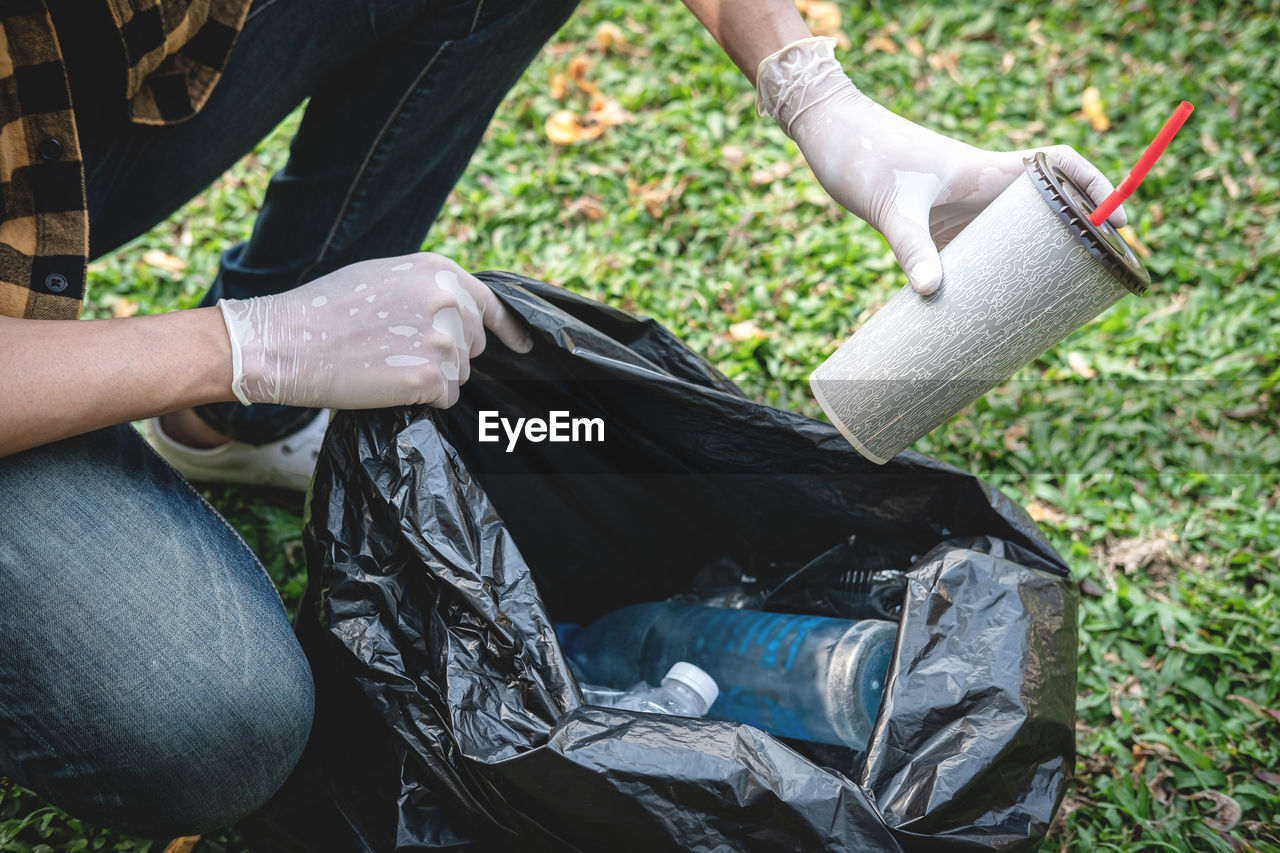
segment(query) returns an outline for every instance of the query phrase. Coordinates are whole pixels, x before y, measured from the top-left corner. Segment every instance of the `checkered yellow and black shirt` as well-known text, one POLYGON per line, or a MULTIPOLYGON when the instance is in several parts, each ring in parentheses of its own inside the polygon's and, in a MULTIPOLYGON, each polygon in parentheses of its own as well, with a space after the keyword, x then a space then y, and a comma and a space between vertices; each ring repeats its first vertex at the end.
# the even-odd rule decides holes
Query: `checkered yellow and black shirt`
MULTIPOLYGON (((65 67, 45 0, 0 0, 0 314, 31 319, 73 319, 78 317, 83 294, 88 246, 88 227, 82 162, 65 67)), ((106 2, 122 43, 128 71, 126 91, 134 123, 169 124, 188 118, 202 107, 220 76, 248 10, 251 0, 83 0, 88 2, 106 2)))

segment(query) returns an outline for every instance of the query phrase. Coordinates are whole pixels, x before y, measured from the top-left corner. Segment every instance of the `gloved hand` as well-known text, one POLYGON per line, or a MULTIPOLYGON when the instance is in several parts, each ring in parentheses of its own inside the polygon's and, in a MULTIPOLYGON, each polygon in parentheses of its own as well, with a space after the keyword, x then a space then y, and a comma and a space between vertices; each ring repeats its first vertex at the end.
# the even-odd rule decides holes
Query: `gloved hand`
POLYGON ((532 339, 489 288, 448 259, 430 252, 361 262, 338 270, 283 294, 219 302, 231 342, 234 374, 232 388, 242 404, 261 402, 300 406, 357 409, 419 404, 447 407, 457 401, 460 386, 470 377, 469 360, 484 351, 486 327, 517 353, 531 350, 532 339))
MULTIPOLYGON (((1023 159, 1040 150, 1098 202, 1114 189, 1105 176, 1067 145, 1007 152, 983 150, 920 127, 871 101, 855 87, 834 56, 834 39, 814 37, 795 42, 761 61, 757 78, 757 111, 771 116, 798 145, 816 177, 834 200, 882 232, 916 292, 929 295, 941 285, 942 272, 938 251, 1024 171, 1023 159)), ((1122 207, 1108 219, 1117 228, 1126 224, 1122 207)))

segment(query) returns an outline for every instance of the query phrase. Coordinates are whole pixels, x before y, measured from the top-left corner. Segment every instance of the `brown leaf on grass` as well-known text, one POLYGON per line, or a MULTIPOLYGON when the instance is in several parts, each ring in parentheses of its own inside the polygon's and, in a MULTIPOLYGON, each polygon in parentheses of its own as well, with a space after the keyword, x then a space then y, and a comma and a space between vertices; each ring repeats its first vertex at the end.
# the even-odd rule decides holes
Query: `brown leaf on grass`
POLYGON ((1024 425, 1020 424, 1014 424, 1005 430, 1002 437, 1002 445, 1008 451, 1013 452, 1025 448, 1026 444, 1023 440, 1027 435, 1027 431, 1024 425))
POLYGON ((110 310, 113 318, 126 318, 134 316, 139 311, 139 306, 134 302, 124 297, 119 297, 110 303, 110 310))
POLYGON ((753 172, 749 182, 752 187, 767 185, 790 174, 792 170, 792 164, 780 160, 771 167, 759 169, 753 172))
POLYGON ((734 145, 724 145, 721 150, 722 159, 726 167, 735 170, 740 168, 745 163, 746 157, 745 151, 740 146, 734 145))
POLYGON ((609 128, 633 121, 633 116, 615 101, 605 98, 599 103, 599 107, 587 111, 581 118, 572 110, 560 110, 552 114, 545 123, 544 130, 548 138, 554 143, 560 145, 570 145, 599 138, 609 128))
POLYGON ((1232 200, 1236 200, 1240 197, 1241 193, 1239 185, 1230 174, 1224 171, 1221 177, 1222 182, 1229 196, 1232 200))
POLYGON ((607 97, 600 96, 593 100, 591 109, 588 110, 584 117, 584 123, 591 127, 599 127, 601 132, 605 129, 634 121, 634 117, 615 100, 607 97))
POLYGON ((851 42, 842 29, 842 14, 838 5, 827 0, 795 0, 795 5, 804 17, 805 21, 813 35, 831 37, 835 38, 840 49, 847 50, 851 47, 851 42))
POLYGON ((594 196, 587 195, 573 200, 566 205, 566 214, 571 218, 584 218, 590 221, 598 221, 604 218, 606 211, 601 199, 594 196))
POLYGON ((1144 710, 1146 708, 1141 687, 1136 676, 1130 675, 1122 682, 1118 684, 1112 684, 1108 692, 1110 709, 1114 720, 1124 720, 1123 710, 1119 702, 1123 698, 1135 700, 1137 705, 1144 710))
POLYGON ((1280 774, 1260 768, 1254 770, 1254 776, 1262 782, 1275 786, 1280 786, 1280 774))
POLYGON ((587 137, 585 129, 576 113, 570 110, 558 110, 545 121, 544 130, 549 140, 558 145, 568 145, 576 143, 587 137))
POLYGON ((182 273, 187 267, 186 261, 157 249, 153 249, 145 252, 142 258, 142 262, 151 267, 176 275, 182 273))
POLYGON ((578 54, 571 58, 567 66, 567 72, 570 79, 576 84, 581 85, 585 80, 586 74, 592 66, 593 62, 591 58, 584 54, 578 54))
POLYGON ((1269 718, 1280 722, 1280 710, 1267 708, 1247 697, 1237 694, 1227 694, 1225 698, 1239 702, 1249 708, 1263 718, 1269 718))
POLYGON ((628 182, 628 195, 643 205, 651 216, 656 219, 662 219, 670 202, 681 194, 684 188, 684 183, 674 188, 662 186, 658 180, 642 185, 632 180, 628 182))
POLYGON ((1153 535, 1146 537, 1130 537, 1124 538, 1108 537, 1099 545, 1094 546, 1089 553, 1092 560, 1106 570, 1119 566, 1125 574, 1132 574, 1141 568, 1159 586, 1167 585, 1176 578, 1172 567, 1179 557, 1170 545, 1177 539, 1173 535, 1162 531, 1156 531, 1153 535))
POLYGON ((163 853, 192 853, 195 849, 202 836, 198 835, 175 838, 165 847, 163 853))
POLYGON ((959 56, 957 52, 949 50, 943 50, 930 55, 927 60, 930 67, 936 71, 945 71, 952 80, 957 83, 961 82, 958 71, 959 56))
POLYGON ((924 55, 924 48, 920 41, 914 37, 910 37, 905 41, 904 46, 907 53, 916 58, 922 58, 924 55))
POLYGON ((746 320, 730 325, 728 334, 730 339, 736 342, 740 342, 750 340, 761 340, 765 338, 765 334, 755 322, 750 320, 746 320))
POLYGON ((568 79, 566 74, 562 72, 555 72, 551 76, 549 81, 548 92, 553 99, 560 100, 566 96, 568 85, 568 79))
POLYGON ((1236 800, 1228 795, 1217 791, 1207 790, 1186 797, 1190 800, 1206 800, 1212 803, 1212 810, 1206 815, 1202 815, 1201 820, 1210 828, 1223 832, 1233 829, 1240 821, 1242 817, 1242 808, 1236 800))
POLYGON ((1037 522, 1050 522, 1054 524, 1060 524, 1066 520, 1066 515, 1051 505, 1034 500, 1026 504, 1025 508, 1029 516, 1037 522))
POLYGON ((610 22, 603 22, 597 26, 593 38, 594 43, 601 51, 608 52, 612 49, 624 47, 626 43, 622 30, 616 25, 610 22))
POLYGON ((890 54, 896 54, 898 51, 898 46, 893 40, 883 35, 876 35, 869 39, 864 46, 865 51, 869 53, 878 52, 884 52, 890 54))
POLYGON ((1161 805, 1166 806, 1173 801, 1174 791, 1167 783, 1174 779, 1174 774, 1169 768, 1162 765, 1146 784, 1153 800, 1161 805))
POLYGON ((1096 377, 1097 371, 1092 367, 1081 353, 1074 351, 1070 351, 1067 355, 1068 364, 1072 371, 1083 378, 1090 379, 1096 377))
POLYGON ((1100 91, 1096 86, 1089 86, 1082 93, 1082 115, 1090 124, 1095 131, 1104 132, 1110 128, 1110 122, 1104 111, 1104 106, 1100 91))

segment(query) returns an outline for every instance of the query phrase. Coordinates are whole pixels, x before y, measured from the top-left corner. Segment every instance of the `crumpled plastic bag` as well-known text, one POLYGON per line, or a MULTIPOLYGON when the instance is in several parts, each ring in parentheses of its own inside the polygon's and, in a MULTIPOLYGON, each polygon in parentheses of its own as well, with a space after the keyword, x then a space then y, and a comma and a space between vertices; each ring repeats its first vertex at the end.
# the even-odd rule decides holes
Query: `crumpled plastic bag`
POLYGON ((1019 507, 973 476, 913 452, 880 467, 865 461, 827 424, 753 402, 661 326, 542 283, 506 273, 480 275, 534 331, 535 350, 518 356, 491 340, 456 406, 339 413, 331 425, 310 495, 305 541, 310 583, 295 627, 317 677, 317 717, 306 753, 284 789, 243 828, 254 850, 959 850, 1032 848, 1048 829, 1073 767, 1077 593, 1066 566, 1019 507), (801 564, 853 535, 878 563, 911 566, 886 694, 866 753, 778 739, 745 725, 584 706, 551 622, 586 622, 619 606, 681 594, 699 568, 725 556, 762 574, 801 564), (479 442, 478 412, 541 418, 556 409, 604 421, 604 442, 479 442))

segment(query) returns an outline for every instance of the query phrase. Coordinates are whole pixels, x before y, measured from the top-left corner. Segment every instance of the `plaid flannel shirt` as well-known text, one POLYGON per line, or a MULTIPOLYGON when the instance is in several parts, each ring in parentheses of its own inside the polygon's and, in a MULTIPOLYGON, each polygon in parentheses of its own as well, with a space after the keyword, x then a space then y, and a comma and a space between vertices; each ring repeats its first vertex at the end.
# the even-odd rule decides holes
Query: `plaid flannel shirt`
MULTIPOLYGON (((33 319, 77 319, 83 297, 89 240, 83 168, 65 66, 44 0, 0 0, 0 314, 33 319)), ((203 106, 221 73, 247 13, 250 0, 106 0, 124 49, 127 71, 125 96, 129 99, 132 121, 145 124, 172 124, 192 116, 203 106)))

